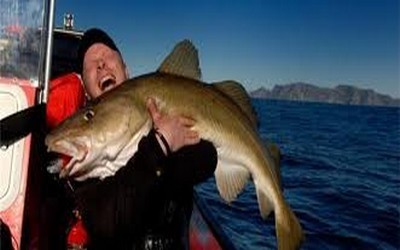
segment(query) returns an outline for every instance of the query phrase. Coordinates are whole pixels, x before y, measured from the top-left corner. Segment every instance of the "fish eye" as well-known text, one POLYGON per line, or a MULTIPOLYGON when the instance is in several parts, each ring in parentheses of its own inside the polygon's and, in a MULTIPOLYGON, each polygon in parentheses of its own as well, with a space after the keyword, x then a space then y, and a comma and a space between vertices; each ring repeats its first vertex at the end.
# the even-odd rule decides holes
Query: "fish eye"
POLYGON ((90 109, 86 111, 84 115, 84 119, 87 121, 89 121, 93 118, 95 114, 93 110, 90 109))

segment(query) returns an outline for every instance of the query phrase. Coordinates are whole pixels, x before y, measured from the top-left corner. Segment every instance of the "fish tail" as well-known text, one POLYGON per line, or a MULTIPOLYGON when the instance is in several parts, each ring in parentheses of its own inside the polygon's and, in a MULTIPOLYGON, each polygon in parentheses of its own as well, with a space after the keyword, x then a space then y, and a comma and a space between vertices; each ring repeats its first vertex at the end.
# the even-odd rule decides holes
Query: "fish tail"
POLYGON ((294 213, 284 200, 282 206, 280 210, 275 213, 275 220, 276 234, 278 246, 278 250, 288 250, 299 249, 304 239, 303 231, 299 222, 297 218, 294 213))

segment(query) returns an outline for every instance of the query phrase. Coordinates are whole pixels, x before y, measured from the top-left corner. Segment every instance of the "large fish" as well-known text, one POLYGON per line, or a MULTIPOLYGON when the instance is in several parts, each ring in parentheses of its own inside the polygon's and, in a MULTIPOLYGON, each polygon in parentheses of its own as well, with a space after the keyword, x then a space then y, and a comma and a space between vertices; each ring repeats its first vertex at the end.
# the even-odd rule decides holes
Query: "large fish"
POLYGON ((193 129, 199 132, 200 137, 213 143, 218 152, 218 162, 215 174, 218 190, 223 199, 228 202, 232 202, 242 190, 250 177, 254 182, 261 215, 264 219, 274 210, 277 241, 279 249, 295 249, 299 247, 303 238, 303 233, 299 222, 284 198, 280 186, 279 171, 270 152, 264 145, 257 131, 256 119, 251 106, 250 99, 241 85, 232 81, 209 84, 200 81, 201 75, 197 51, 190 41, 186 40, 178 44, 156 72, 140 76, 129 80, 98 98, 92 103, 67 120, 47 135, 46 144, 49 150, 71 156, 71 160, 61 171, 61 177, 68 176, 77 180, 83 180, 87 178, 102 178, 112 175, 123 166, 137 149, 139 140, 151 130, 152 121, 146 107, 146 100, 151 97, 155 99, 159 110, 168 114, 178 114, 193 118, 196 122, 193 129))

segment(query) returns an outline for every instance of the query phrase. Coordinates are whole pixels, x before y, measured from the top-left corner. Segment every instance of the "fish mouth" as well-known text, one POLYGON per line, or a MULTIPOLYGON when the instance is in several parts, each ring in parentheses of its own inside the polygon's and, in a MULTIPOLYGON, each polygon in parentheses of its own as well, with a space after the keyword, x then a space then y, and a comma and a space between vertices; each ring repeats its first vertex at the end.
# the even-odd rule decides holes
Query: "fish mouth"
POLYGON ((77 168, 77 164, 84 162, 87 157, 88 153, 88 147, 82 143, 63 141, 59 141, 48 147, 48 152, 53 152, 59 154, 60 161, 63 162, 58 167, 60 172, 59 173, 60 177, 63 178, 68 176, 72 174, 74 168, 77 168))
POLYGON ((100 80, 99 84, 99 88, 103 91, 107 91, 113 88, 116 84, 116 80, 114 76, 112 75, 107 75, 103 77, 100 80))

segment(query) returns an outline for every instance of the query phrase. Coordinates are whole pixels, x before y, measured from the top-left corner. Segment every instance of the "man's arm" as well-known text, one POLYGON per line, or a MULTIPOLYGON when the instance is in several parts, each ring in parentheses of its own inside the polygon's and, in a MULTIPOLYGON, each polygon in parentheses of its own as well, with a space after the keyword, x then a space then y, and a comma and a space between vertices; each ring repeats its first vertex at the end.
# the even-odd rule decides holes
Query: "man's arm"
POLYGON ((201 140, 198 144, 187 146, 174 153, 169 157, 167 161, 168 170, 167 175, 170 179, 169 181, 179 188, 190 187, 201 182, 205 180, 213 175, 217 165, 217 153, 216 149, 212 143, 208 141, 201 140))
POLYGON ((154 100, 150 97, 147 101, 147 106, 157 132, 157 138, 163 147, 164 152, 171 154, 168 158, 167 169, 168 182, 178 190, 182 188, 190 187, 190 191, 192 186, 211 177, 215 170, 217 163, 217 152, 212 143, 200 139, 198 132, 191 128, 195 125, 195 120, 189 117, 179 116, 171 114, 167 115, 163 114, 158 108, 154 100))

